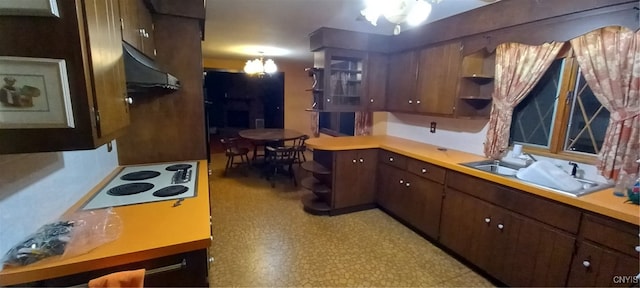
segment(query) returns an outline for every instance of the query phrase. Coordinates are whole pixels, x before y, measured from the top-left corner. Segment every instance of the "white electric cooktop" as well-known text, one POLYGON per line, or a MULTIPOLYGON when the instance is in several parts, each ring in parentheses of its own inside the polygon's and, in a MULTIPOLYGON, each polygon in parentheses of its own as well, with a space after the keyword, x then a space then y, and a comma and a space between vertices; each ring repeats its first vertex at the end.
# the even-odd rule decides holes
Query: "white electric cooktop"
POLYGON ((193 197, 196 196, 197 171, 198 165, 198 161, 186 161, 184 162, 177 162, 147 165, 127 166, 85 204, 82 210, 87 210, 162 201, 193 197))

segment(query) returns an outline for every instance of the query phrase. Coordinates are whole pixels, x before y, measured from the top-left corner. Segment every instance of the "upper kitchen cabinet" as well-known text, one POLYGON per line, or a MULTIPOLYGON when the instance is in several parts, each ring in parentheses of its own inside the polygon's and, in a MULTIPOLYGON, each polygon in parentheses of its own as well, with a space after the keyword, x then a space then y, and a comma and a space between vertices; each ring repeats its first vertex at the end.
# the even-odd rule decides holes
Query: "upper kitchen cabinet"
POLYGON ((495 65, 495 53, 490 53, 484 48, 482 49, 465 55, 462 60, 462 65, 460 75, 460 81, 456 107, 457 107, 456 116, 460 118, 488 118, 490 112, 492 96, 495 65))
POLYGON ((387 110, 391 111, 410 112, 414 110, 415 94, 415 88, 416 86, 418 69, 417 64, 417 54, 414 50, 402 53, 389 55, 388 77, 386 99, 386 106, 387 110))
POLYGON ((385 102, 388 64, 388 42, 386 36, 335 29, 323 27, 310 34, 310 47, 314 54, 314 67, 311 71, 315 75, 314 80, 319 82, 311 89, 315 104, 312 109, 324 111, 380 111, 385 109, 385 102))
POLYGON ((117 0, 57 1, 60 17, 0 16, 0 33, 6 39, 11 39, 11 45, 0 45, 0 55, 17 57, 15 73, 8 69, 3 78, 12 78, 16 87, 23 87, 12 91, 20 98, 30 98, 32 105, 11 105, 3 102, 0 121, 0 154, 71 150, 92 149, 111 141, 129 125, 129 109, 127 104, 120 23, 120 12, 117 0), (61 63, 57 73, 61 76, 52 76, 29 65, 44 65, 47 61, 61 63), (68 120, 63 125, 47 122, 46 116, 64 112, 68 120), (33 124, 27 121, 7 122, 7 119, 20 119, 20 115, 30 117, 40 112, 42 117, 33 119, 41 121, 33 124), (25 72, 41 75, 41 82, 28 82, 25 72), (47 87, 66 87, 50 91, 47 87))
POLYGON ((360 51, 332 48, 327 48, 314 53, 314 66, 317 68, 322 68, 324 72, 322 91, 321 104, 319 108, 325 111, 356 111, 361 110, 365 102, 366 80, 367 53, 360 51))
POLYGON ((418 112, 429 114, 452 115, 455 108, 455 98, 457 94, 458 82, 461 60, 461 45, 459 41, 446 44, 430 47, 420 51, 420 55, 418 67, 417 87, 416 104, 418 112))
POLYGON ((409 51, 390 56, 387 92, 387 110, 392 111, 450 116, 454 113, 461 59, 461 44, 457 42, 430 47, 417 51, 409 51))
POLYGON ((156 54, 154 39, 154 25, 152 21, 152 17, 150 12, 143 0, 125 0, 120 1, 121 19, 122 39, 133 46, 140 51, 151 58, 154 58, 156 54))

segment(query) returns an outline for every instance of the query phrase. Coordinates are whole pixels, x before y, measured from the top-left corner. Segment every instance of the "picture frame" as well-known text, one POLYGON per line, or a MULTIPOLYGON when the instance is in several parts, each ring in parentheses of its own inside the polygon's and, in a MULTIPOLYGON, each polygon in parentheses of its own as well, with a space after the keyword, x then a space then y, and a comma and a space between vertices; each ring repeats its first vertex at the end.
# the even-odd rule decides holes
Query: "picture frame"
POLYGON ((57 4, 57 0, 0 0, 0 15, 28 16, 60 17, 58 8, 57 4))
POLYGON ((0 56, 0 129, 20 129, 57 128, 71 128, 75 127, 65 59, 35 58, 25 57, 0 56))

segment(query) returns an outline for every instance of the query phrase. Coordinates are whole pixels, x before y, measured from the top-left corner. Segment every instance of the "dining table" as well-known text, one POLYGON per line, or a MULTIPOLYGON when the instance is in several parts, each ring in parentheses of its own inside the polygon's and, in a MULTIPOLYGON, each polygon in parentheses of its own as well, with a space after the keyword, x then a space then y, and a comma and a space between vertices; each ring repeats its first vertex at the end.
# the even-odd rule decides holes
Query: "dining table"
POLYGON ((293 130, 289 129, 273 128, 261 128, 259 129, 248 129, 239 131, 238 134, 241 138, 246 139, 252 142, 254 149, 252 160, 255 161, 258 156, 264 156, 264 154, 260 155, 257 154, 259 146, 264 146, 268 143, 287 141, 296 139, 304 135, 303 133, 293 130))

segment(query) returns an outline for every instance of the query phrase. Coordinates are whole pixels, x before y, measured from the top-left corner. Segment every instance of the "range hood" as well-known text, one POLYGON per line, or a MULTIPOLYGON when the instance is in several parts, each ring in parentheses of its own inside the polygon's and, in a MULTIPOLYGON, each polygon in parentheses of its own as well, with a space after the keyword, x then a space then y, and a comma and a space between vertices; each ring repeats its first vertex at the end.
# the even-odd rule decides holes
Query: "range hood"
POLYGON ((123 41, 123 49, 127 89, 127 93, 137 93, 160 92, 168 93, 180 89, 180 82, 176 77, 159 69, 152 59, 138 51, 133 46, 123 41))

